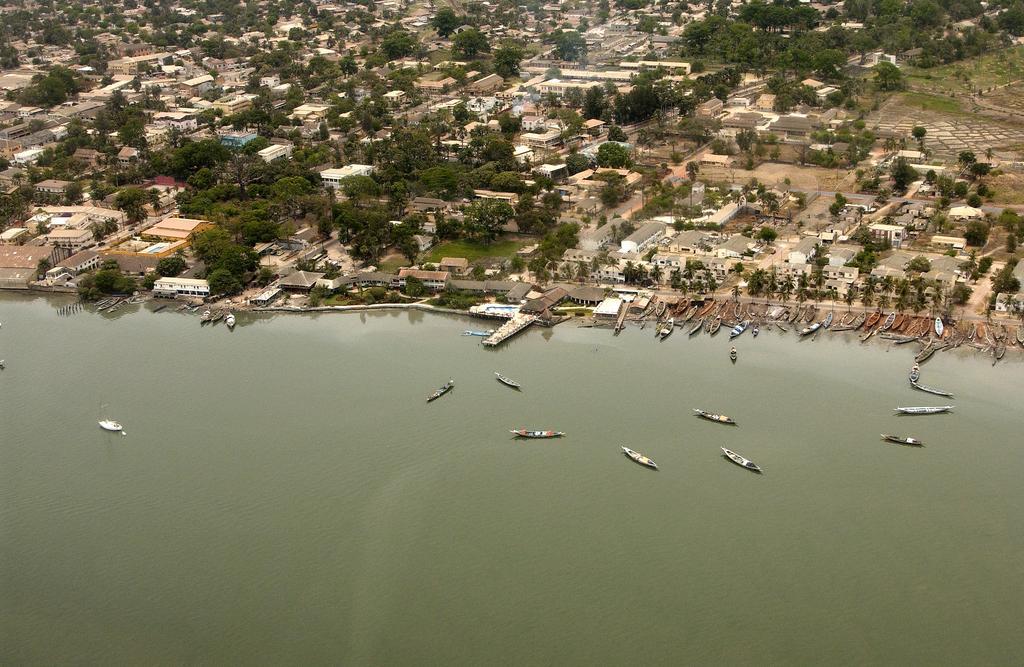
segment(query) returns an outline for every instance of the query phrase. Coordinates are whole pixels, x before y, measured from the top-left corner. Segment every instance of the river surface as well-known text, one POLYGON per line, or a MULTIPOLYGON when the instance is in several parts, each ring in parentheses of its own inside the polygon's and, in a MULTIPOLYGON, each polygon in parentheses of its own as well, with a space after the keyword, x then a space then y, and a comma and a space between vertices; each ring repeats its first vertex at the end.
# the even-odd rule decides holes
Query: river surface
POLYGON ((907 386, 913 346, 864 345, 838 334, 806 342, 773 330, 738 338, 739 362, 729 364, 727 332, 688 340, 683 330, 659 344, 647 330, 533 329, 495 352, 460 334, 480 321, 415 312, 241 316, 234 332, 169 310, 58 315, 58 300, 0 297, 0 486, 0 664, 528 665, 779 664, 1011 665, 1024 663, 1024 466, 1021 397, 1024 366, 1012 352, 996 367, 979 354, 940 353, 924 366, 921 382, 956 392, 954 415, 894 417, 893 406, 947 403, 907 386), (562 440, 516 442, 507 430, 517 426, 564 430, 562 440), (759 462, 766 474, 757 476, 722 459, 721 445, 759 462), (740 425, 726 428, 693 417, 694 406, 731 414, 740 425), (652 456, 661 470, 644 470, 621 455, 621 443, 652 456), (922 450, 884 444, 882 431, 911 435, 927 442, 922 450), (107 434, 96 426, 101 413, 123 423, 128 435, 107 434), (456 390, 428 406, 424 397, 451 376, 456 390), (524 384, 518 393, 494 381, 498 369, 524 384))

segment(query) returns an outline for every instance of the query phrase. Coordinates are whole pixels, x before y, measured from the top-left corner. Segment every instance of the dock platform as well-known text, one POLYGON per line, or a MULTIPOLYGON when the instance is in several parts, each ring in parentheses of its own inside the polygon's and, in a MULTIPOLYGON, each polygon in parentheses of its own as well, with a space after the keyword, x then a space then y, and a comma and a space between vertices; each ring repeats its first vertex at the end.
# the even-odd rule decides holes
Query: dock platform
POLYGON ((482 344, 489 347, 493 347, 497 346, 521 332, 538 320, 538 316, 530 314, 518 313, 499 328, 492 334, 483 340, 482 344))

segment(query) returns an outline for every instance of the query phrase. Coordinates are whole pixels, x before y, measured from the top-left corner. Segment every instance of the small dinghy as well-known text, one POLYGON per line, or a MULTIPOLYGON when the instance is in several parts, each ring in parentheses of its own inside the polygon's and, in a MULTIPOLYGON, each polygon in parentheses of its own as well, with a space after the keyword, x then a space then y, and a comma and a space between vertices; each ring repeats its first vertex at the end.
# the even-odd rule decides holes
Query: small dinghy
POLYGON ((650 458, 640 453, 623 446, 621 448, 625 455, 632 460, 637 463, 652 469, 657 470, 658 468, 657 464, 650 458))
POLYGON ((925 444, 921 441, 911 437, 906 437, 888 434, 881 434, 881 438, 886 441, 907 446, 917 446, 919 447, 925 444))
POLYGON ((736 423, 733 419, 725 415, 712 413, 699 409, 693 409, 694 413, 701 418, 718 423, 735 425, 736 423))
POLYGON ((516 389, 521 389, 521 384, 503 375, 498 372, 495 372, 496 379, 503 384, 511 388, 516 389))
POLYGON ((946 413, 952 411, 955 406, 916 406, 912 407, 899 407, 895 408, 895 411, 901 414, 916 415, 924 415, 946 413))
POLYGON ((453 389, 455 380, 451 379, 439 388, 434 392, 427 397, 427 403, 434 401, 447 393, 453 389))
POLYGON ((564 432, 547 430, 514 429, 509 432, 520 438, 537 439, 557 438, 564 436, 564 432))
POLYGON ((727 458, 734 463, 750 471, 758 473, 763 473, 762 469, 756 464, 748 459, 722 446, 722 451, 727 458))

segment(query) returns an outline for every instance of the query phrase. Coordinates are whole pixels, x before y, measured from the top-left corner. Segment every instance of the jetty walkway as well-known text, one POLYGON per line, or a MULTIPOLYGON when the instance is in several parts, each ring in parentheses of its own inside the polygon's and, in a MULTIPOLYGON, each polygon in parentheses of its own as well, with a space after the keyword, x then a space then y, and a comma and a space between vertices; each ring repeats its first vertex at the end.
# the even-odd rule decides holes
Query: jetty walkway
POLYGON ((518 313, 506 322, 492 334, 483 340, 482 344, 489 347, 494 347, 523 331, 538 320, 538 316, 530 314, 518 313))

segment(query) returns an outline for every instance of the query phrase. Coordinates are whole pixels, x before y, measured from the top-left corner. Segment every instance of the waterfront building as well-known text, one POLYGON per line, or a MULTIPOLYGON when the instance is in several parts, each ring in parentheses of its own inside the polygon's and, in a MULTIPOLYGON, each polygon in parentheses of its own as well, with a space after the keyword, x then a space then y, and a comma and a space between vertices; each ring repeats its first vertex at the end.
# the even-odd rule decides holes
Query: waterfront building
POLYGON ((153 292, 154 296, 175 298, 181 296, 191 296, 204 298, 210 296, 210 290, 209 283, 204 279, 173 277, 161 277, 154 283, 153 292))

